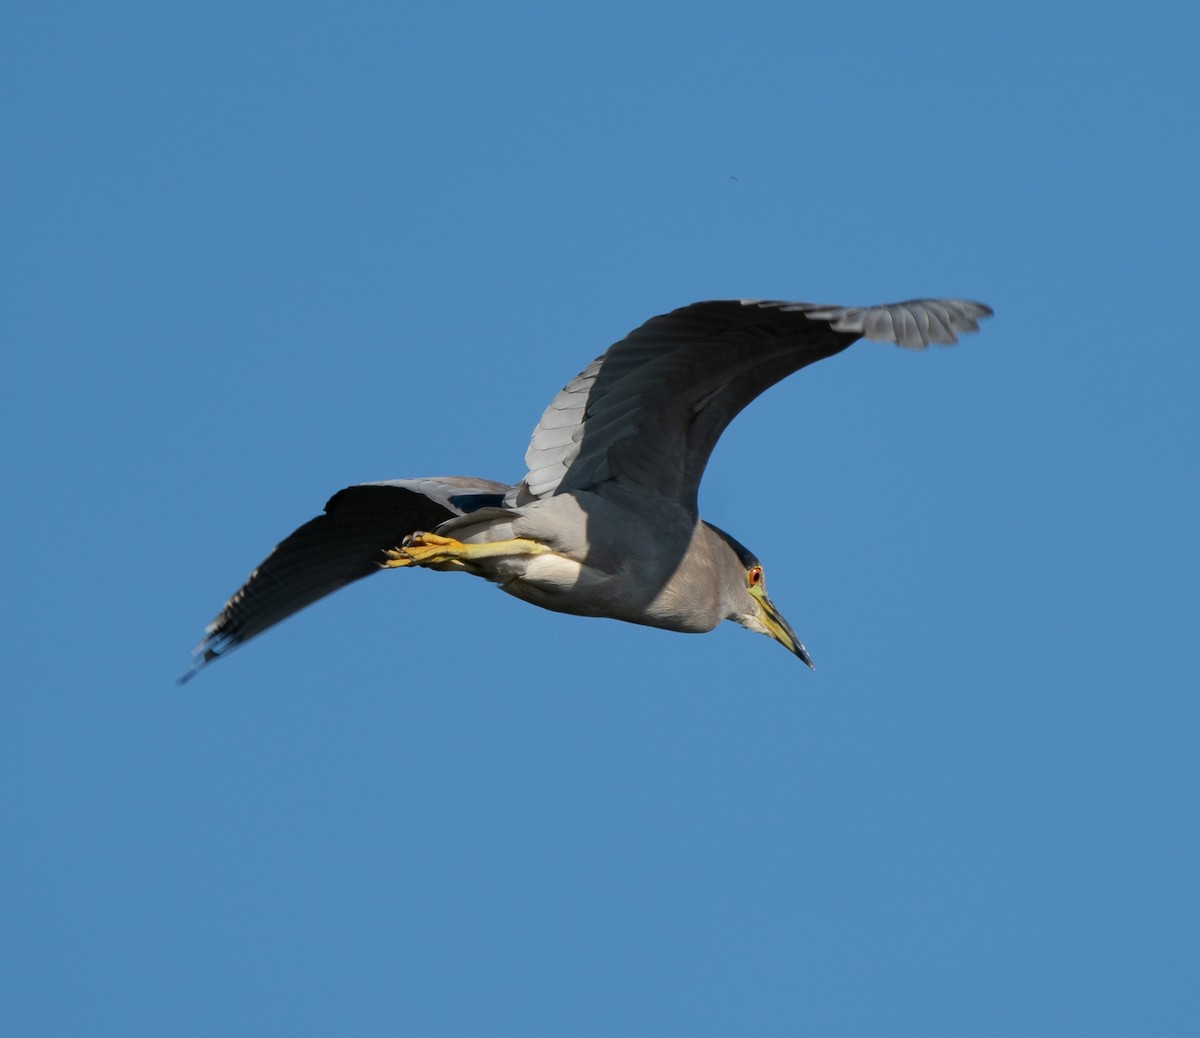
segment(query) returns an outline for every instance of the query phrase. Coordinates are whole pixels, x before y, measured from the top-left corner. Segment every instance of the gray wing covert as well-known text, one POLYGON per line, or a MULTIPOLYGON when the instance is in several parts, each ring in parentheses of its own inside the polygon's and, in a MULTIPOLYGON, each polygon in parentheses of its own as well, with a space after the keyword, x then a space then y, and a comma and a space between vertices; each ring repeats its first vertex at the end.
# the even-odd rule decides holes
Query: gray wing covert
POLYGON ((509 495, 509 501, 595 487, 609 481, 674 499, 695 511, 697 489, 709 456, 724 428, 751 400, 783 378, 809 364, 840 352, 861 336, 914 348, 956 342, 958 333, 978 330, 977 320, 992 313, 985 305, 962 300, 916 300, 876 307, 854 308, 770 301, 729 300, 697 303, 651 319, 596 359, 554 398, 534 431, 526 456, 528 475, 509 495))
POLYGON ((446 519, 499 503, 508 486, 470 477, 443 477, 362 484, 347 487, 330 498, 323 514, 306 523, 282 541, 252 573, 206 629, 205 639, 194 649, 195 662, 181 680, 185 682, 208 663, 339 588, 378 571, 387 549, 399 546, 405 536, 418 530, 431 530, 446 519))

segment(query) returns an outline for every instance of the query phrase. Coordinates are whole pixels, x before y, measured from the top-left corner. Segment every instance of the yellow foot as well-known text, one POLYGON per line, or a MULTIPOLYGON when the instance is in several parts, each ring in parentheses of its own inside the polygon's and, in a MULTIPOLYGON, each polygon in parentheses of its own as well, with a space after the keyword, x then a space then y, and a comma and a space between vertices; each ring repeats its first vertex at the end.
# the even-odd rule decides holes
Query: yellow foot
POLYGON ((468 546, 458 541, 428 533, 417 532, 404 538, 402 546, 384 550, 385 561, 381 564, 381 568, 398 568, 410 566, 427 566, 453 568, 460 568, 462 564, 461 559, 468 546))
POLYGON ((424 532, 416 532, 404 538, 402 546, 384 551, 385 561, 380 564, 384 568, 399 568, 413 565, 438 569, 465 569, 472 561, 503 556, 539 555, 552 550, 546 546, 530 540, 519 538, 481 544, 467 544, 454 539, 424 532))
POLYGON ((415 565, 435 565, 441 563, 460 561, 469 554, 469 546, 453 539, 423 532, 416 532, 404 538, 400 553, 415 565))
POLYGON ((407 556, 401 548, 397 547, 396 548, 384 549, 383 554, 386 560, 379 564, 381 568, 397 568, 410 566, 414 564, 412 559, 407 556))

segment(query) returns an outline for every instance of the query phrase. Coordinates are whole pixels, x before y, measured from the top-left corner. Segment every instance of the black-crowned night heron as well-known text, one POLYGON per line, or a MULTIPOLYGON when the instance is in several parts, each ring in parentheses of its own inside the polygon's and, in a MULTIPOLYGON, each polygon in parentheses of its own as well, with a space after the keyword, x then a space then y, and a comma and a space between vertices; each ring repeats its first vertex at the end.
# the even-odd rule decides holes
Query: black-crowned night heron
POLYGON ((785 376, 845 349, 860 337, 914 348, 953 343, 992 311, 982 304, 961 300, 915 300, 866 308, 763 301, 705 301, 653 318, 608 349, 565 386, 543 413, 526 452, 527 474, 514 486, 474 477, 402 479, 351 486, 333 495, 323 514, 300 527, 273 550, 210 624, 185 680, 208 663, 334 590, 381 570, 417 567, 481 575, 517 598, 562 613, 610 618, 682 632, 708 632, 727 619, 775 639, 811 667, 809 653, 766 595, 763 568, 751 551, 698 516, 697 490, 711 452, 725 427, 751 400, 785 376))

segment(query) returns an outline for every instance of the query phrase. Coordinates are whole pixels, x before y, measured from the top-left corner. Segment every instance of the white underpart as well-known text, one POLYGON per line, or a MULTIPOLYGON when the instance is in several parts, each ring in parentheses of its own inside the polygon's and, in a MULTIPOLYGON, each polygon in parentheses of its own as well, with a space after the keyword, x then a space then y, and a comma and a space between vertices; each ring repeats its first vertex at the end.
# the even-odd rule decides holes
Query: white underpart
POLYGON ((573 600, 582 591, 599 587, 612 577, 564 555, 549 553, 532 556, 510 556, 489 560, 485 575, 510 594, 549 608, 561 609, 564 602, 573 600))

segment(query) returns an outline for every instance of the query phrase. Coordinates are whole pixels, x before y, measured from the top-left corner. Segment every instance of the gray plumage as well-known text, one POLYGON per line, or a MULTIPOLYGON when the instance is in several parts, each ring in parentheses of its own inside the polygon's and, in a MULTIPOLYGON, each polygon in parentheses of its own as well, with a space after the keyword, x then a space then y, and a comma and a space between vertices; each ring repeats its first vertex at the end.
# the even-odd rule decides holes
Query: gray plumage
POLYGON ((766 596, 758 560, 733 538, 698 518, 697 490, 709 457, 725 426, 758 394, 800 368, 844 350, 859 337, 914 348, 953 343, 992 311, 982 304, 961 300, 917 300, 863 309, 767 301, 703 301, 651 319, 611 347, 557 393, 535 427, 525 458, 528 472, 515 486, 471 477, 404 479, 348 487, 331 497, 324 512, 282 541, 210 623, 187 679, 204 665, 326 594, 382 568, 416 565, 472 573, 535 605, 577 615, 603 616, 680 631, 708 631, 727 618, 775 638, 811 666, 807 652, 766 596))

